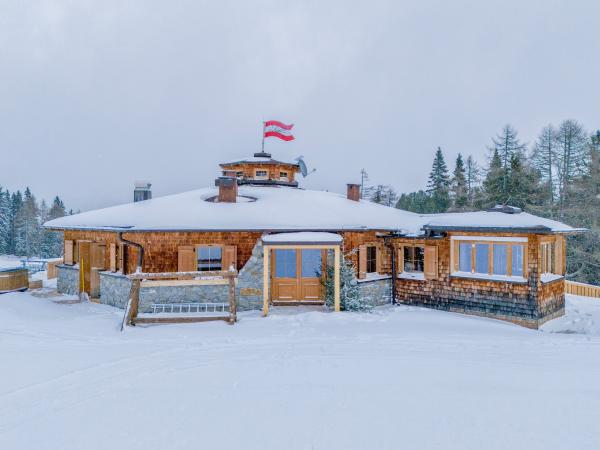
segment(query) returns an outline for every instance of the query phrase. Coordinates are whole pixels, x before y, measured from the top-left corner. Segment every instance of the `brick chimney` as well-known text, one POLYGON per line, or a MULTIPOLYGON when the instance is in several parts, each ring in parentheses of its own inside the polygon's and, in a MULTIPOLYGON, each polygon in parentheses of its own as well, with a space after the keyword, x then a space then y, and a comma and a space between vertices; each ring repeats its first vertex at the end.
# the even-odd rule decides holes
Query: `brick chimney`
POLYGON ((235 177, 227 176, 223 176, 215 179, 215 186, 219 187, 218 198, 218 202, 224 202, 235 203, 237 196, 237 180, 235 177))
POLYGON ((359 201, 360 199, 360 184, 350 183, 348 184, 347 185, 347 199, 355 201, 359 201))

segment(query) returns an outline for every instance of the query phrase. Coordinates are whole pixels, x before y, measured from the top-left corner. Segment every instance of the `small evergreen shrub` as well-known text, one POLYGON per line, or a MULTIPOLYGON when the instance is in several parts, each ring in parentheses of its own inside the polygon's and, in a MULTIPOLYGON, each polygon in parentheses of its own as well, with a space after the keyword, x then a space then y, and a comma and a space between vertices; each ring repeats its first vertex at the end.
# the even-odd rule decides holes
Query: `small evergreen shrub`
MULTIPOLYGON (((367 300, 361 296, 361 292, 355 274, 355 269, 352 263, 341 256, 340 271, 340 306, 342 311, 370 311, 373 307, 365 301, 367 300)), ((325 292, 325 302, 328 307, 334 308, 334 269, 333 264, 328 264, 326 268, 326 277, 322 281, 325 292)))

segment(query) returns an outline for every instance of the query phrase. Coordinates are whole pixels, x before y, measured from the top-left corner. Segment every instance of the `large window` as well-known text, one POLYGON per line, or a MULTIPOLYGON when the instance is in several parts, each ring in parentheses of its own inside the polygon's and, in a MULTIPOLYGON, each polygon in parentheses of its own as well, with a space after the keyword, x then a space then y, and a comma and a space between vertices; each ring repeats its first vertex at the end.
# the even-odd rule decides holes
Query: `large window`
POLYGON ((281 181, 288 181, 288 172, 284 171, 280 171, 279 173, 279 177, 281 181))
POLYGON ((297 269, 296 268, 297 260, 296 254, 296 250, 292 249, 274 249, 275 255, 275 278, 296 278, 297 269))
POLYGON ((454 268, 454 273, 459 272, 459 274, 466 273, 504 277, 525 277, 525 256, 526 243, 523 239, 515 240, 496 238, 486 238, 467 240, 462 239, 453 240, 454 268))
POLYGON ((369 273, 373 273, 377 272, 377 247, 373 246, 369 246, 365 249, 367 249, 366 260, 366 272, 369 273))
POLYGON ((255 179, 268 179, 268 172, 265 170, 255 170, 255 179))
POLYGON ((424 250, 422 246, 403 246, 404 272, 423 272, 424 268, 424 250))
POLYGON ((322 271, 322 251, 319 249, 301 249, 301 270, 303 278, 310 278, 319 277, 322 271))
POLYGON ((219 246, 198 246, 197 249, 197 271, 218 271, 222 270, 222 248, 219 246))

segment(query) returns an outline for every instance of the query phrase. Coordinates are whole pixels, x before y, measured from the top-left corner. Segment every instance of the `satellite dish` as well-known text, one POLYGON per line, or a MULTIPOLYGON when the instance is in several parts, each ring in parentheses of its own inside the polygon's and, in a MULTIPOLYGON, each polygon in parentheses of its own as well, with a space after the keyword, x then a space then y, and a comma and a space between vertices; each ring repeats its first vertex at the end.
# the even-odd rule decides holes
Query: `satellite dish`
POLYGON ((309 172, 306 164, 304 160, 302 155, 294 159, 296 160, 299 166, 301 174, 305 177, 306 177, 317 170, 315 169, 314 169, 309 172))

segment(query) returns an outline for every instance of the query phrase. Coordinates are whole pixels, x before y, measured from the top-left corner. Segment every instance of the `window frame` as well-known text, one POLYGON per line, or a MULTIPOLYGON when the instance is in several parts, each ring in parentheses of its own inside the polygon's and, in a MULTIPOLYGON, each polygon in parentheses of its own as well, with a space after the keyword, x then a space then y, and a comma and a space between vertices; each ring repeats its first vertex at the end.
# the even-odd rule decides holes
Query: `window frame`
POLYGON ((377 268, 378 250, 376 245, 367 245, 366 248, 365 262, 366 260, 365 269, 365 274, 374 273, 378 273, 377 268), (370 271, 370 264, 372 264, 371 268, 375 270, 370 271), (372 251, 372 258, 370 258, 370 254, 372 251))
POLYGON ((402 253, 402 261, 403 265, 401 273, 414 274, 424 274, 425 266, 425 245, 421 244, 402 244, 400 250, 402 253), (413 255, 413 264, 414 264, 416 252, 415 249, 420 247, 421 251, 421 270, 407 270, 406 267, 407 263, 406 250, 408 249, 412 249, 413 255))
POLYGON ((451 275, 457 277, 467 277, 470 275, 474 277, 494 280, 507 281, 524 281, 528 278, 527 263, 528 238, 524 237, 480 236, 452 236, 451 239, 451 275), (495 250, 498 245, 505 245, 505 252, 503 260, 506 265, 503 274, 499 273, 494 273, 496 260, 495 255, 495 250), (487 247, 487 272, 477 271, 476 260, 477 262, 477 248, 483 248, 482 245, 487 247), (461 270, 461 246, 470 245, 470 271, 461 270), (513 251, 515 247, 521 247, 522 251, 522 257, 520 261, 520 266, 514 264, 513 251), (514 275, 513 272, 518 272, 520 267, 521 275, 514 275))
POLYGON ((280 171, 279 174, 279 180, 282 181, 289 181, 289 172, 287 171, 280 171))
POLYGON ((554 241, 542 241, 540 244, 540 274, 557 274, 556 242, 554 241))
POLYGON ((268 180, 269 178, 269 171, 266 169, 262 169, 258 168, 254 170, 254 179, 261 180, 268 180), (264 172, 264 175, 259 175, 258 173, 260 172, 264 172))
POLYGON ((208 271, 223 271, 223 264, 224 246, 217 244, 202 244, 195 246, 196 258, 196 267, 197 271, 201 272, 208 271), (207 268, 201 268, 199 263, 200 251, 201 248, 209 248, 209 255, 210 255, 210 249, 216 249, 216 248, 220 249, 220 260, 219 267, 215 268, 211 267, 212 258, 209 256, 209 267, 207 268))

